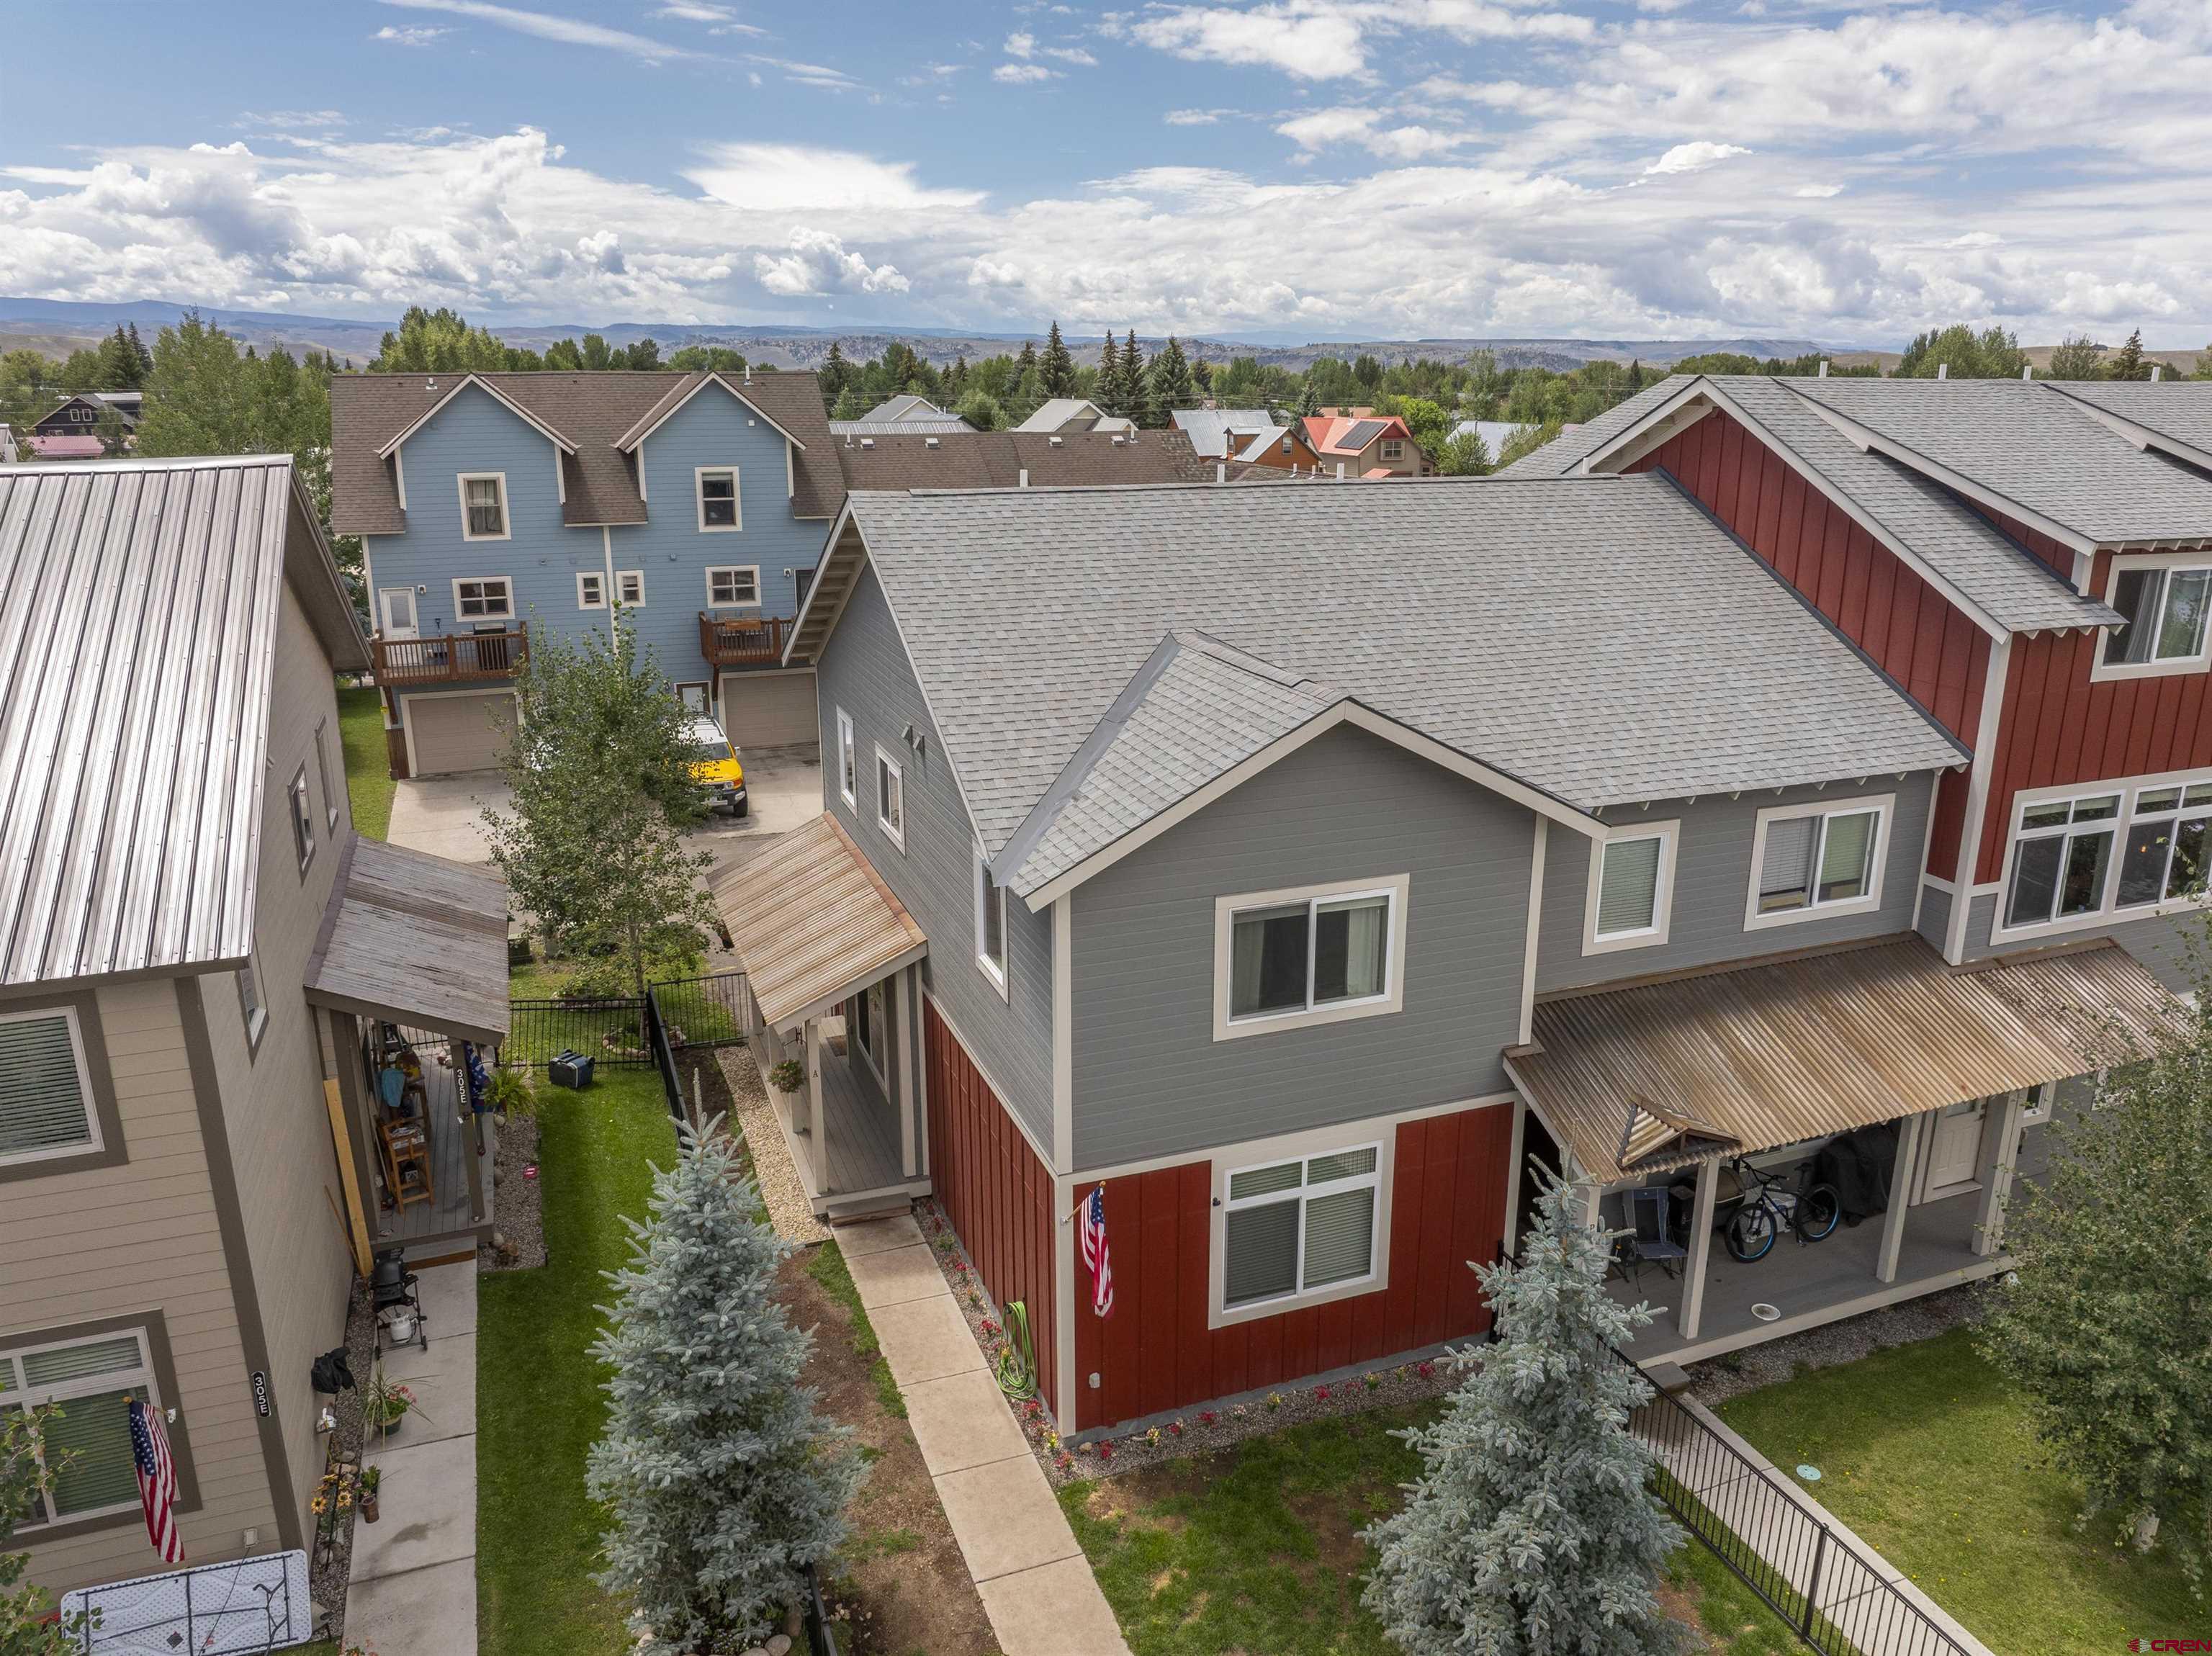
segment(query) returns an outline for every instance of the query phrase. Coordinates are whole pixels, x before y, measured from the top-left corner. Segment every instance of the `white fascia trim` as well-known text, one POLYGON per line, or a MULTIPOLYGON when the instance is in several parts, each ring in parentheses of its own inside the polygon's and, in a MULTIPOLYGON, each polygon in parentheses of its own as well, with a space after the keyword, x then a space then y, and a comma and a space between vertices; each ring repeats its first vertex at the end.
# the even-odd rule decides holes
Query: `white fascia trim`
MULTIPOLYGON (((1992 784, 2004 701, 2009 674, 2012 642, 2008 637, 1994 644, 1986 669, 1984 696, 1976 727, 1973 759, 1969 773, 1969 787, 1954 876, 1956 884, 1972 889, 1978 873, 1988 798, 1992 784)), ((1971 902, 1953 902, 1947 926, 1944 955, 1948 962, 1955 966, 1964 961, 1971 902)), ((1932 820, 1938 802, 1932 797, 1929 805, 1932 820)))
MULTIPOLYGON (((1266 1161, 1267 1149, 1288 1136, 1275 1133, 1266 1137, 1199 1147, 1127 1162, 1089 1167, 1067 1176, 1075 1188, 1085 1189, 1103 1181, 1206 1162, 1236 1158, 1241 1165, 1266 1161)), ((1356 1115, 1297 1131, 1297 1137, 1314 1133, 1344 1143, 1356 1136, 1390 1132, 1407 1123, 1482 1108, 1513 1105, 1520 1095, 1510 1088, 1503 1091, 1369 1115, 1356 1115)))
POLYGON ((1529 897, 1525 924, 1521 1002, 1517 1027, 1517 1043, 1525 1045, 1533 1039, 1533 1012, 1537 982, 1543 883, 1546 872, 1548 818, 1540 816, 1534 818, 1529 897))
POLYGON ((1322 734, 1347 723, 1370 732, 1545 817, 1559 822, 1590 839, 1601 839, 1609 830, 1602 821, 1347 698, 1337 702, 1027 895, 1024 900, 1036 912, 1206 808, 1322 734))
POLYGON ((1064 1174, 1072 1167, 1073 1152, 1073 897, 1064 897, 1053 906, 1053 1030, 1054 1172, 1064 1174))
POLYGON ((1956 471, 1809 397, 1805 401, 1862 451, 1883 455, 1986 507, 2012 517, 2075 551, 2093 551, 2098 542, 1956 471))
POLYGON ((1616 472, 1660 444, 1640 441, 1662 426, 1668 427, 1659 442, 1670 440, 1718 406, 1718 391, 1702 375, 1693 379, 1676 393, 1574 464, 1567 475, 1587 476, 1616 472), (1703 401, 1708 406, 1694 418, 1674 426, 1674 416, 1690 404, 1703 401))
POLYGON ((2044 382, 2051 389, 2067 397, 2073 406, 2135 446, 2139 450, 2155 449, 2196 465, 2212 470, 2212 452, 2172 437, 2073 393, 2064 382, 2044 382))
POLYGON ((627 452, 643 442, 710 384, 718 385, 774 430, 788 443, 803 452, 805 445, 769 416, 740 390, 722 377, 720 371, 710 371, 677 402, 647 424, 641 422, 616 443, 617 449, 627 452))
POLYGON ((476 373, 465 376, 433 406, 377 451, 380 458, 393 455, 403 444, 468 386, 474 384, 566 453, 576 453, 575 445, 476 373))
MULTIPOLYGON (((790 666, 805 623, 813 609, 815 598, 823 587, 833 559, 845 555, 841 547, 844 530, 852 523, 853 513, 849 497, 834 521, 815 566, 815 575, 794 618, 783 662, 790 666)), ((823 633, 824 642, 842 614, 842 602, 841 598, 837 613, 831 616, 823 633)), ((866 556, 865 532, 861 532, 859 549, 849 555, 859 557, 866 556)))

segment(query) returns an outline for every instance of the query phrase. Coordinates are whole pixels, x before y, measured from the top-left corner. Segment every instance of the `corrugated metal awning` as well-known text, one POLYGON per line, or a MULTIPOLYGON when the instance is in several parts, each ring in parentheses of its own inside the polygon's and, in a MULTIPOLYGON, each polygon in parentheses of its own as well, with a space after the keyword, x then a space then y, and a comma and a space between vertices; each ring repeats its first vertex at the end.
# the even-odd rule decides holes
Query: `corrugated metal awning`
POLYGON ((767 1025, 784 1029, 824 1011, 854 992, 921 958, 927 950, 925 933, 832 816, 825 815, 774 843, 764 853, 714 882, 714 897, 746 973, 748 986, 767 1025))
POLYGON ((509 1033, 507 886, 500 877, 477 868, 357 835, 349 845, 316 949, 307 963, 304 984, 309 1000, 366 1016, 416 1025, 489 1045, 501 1041, 509 1033))
POLYGON ((1538 1003, 1530 1046, 1508 1051, 1507 1070, 1534 1109, 1589 1174, 1609 1181, 1681 1168, 1714 1155, 1750 1154, 2072 1076, 2138 1054, 2182 1022, 2178 1002, 2144 966, 2109 941, 2020 960, 1953 969, 1917 936, 1538 1003))

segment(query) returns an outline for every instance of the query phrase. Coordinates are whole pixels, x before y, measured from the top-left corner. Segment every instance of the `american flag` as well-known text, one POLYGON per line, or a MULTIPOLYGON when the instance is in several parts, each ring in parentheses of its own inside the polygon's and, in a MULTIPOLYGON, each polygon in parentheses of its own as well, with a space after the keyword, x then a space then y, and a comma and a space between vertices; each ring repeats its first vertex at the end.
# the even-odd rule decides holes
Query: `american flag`
POLYGON ((1093 1308, 1096 1315, 1103 1319, 1110 1314, 1114 1303, 1113 1283, 1103 1209, 1103 1186, 1099 1185, 1082 1206, 1079 1225, 1080 1245, 1083 1261, 1094 1277, 1093 1308))
POLYGON ((166 1563, 182 1563, 184 1555, 174 1513, 177 1493, 175 1469, 159 1409, 133 1399, 128 1404, 135 1466, 150 1543, 166 1563))

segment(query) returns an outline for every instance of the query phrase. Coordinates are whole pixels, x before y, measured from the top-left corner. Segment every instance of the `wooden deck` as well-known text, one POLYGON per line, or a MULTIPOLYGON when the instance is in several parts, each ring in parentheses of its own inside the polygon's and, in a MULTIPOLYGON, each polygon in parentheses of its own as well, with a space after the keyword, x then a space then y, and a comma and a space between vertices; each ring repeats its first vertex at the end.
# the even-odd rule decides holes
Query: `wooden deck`
MULTIPOLYGON (((1763 1259, 1748 1265, 1734 1260, 1717 1235, 1710 1248, 1701 1330, 1694 1341, 1683 1339, 1676 1322, 1684 1283, 1646 1265, 1639 1277, 1608 1282, 1608 1293, 1619 1304, 1648 1303, 1657 1315, 1650 1325, 1635 1335, 1626 1349, 1638 1362, 1698 1361, 2000 1273, 2014 1264, 2002 1252, 1983 1257, 1972 1251, 1981 1193, 1976 1191, 1911 1207, 1906 1212, 1896 1279, 1884 1283, 1875 1274, 1883 1228, 1881 1216, 1870 1216, 1856 1228, 1842 1226, 1819 1243, 1802 1244, 1786 1232, 1763 1259), (1766 1303, 1783 1313, 1771 1323, 1752 1314, 1753 1303, 1766 1303)), ((2024 1136, 2018 1171, 2034 1176, 2045 1167, 2044 1128, 2033 1128, 2024 1136)))
MULTIPOLYGON (((828 1164, 826 1187, 818 1184, 814 1169, 808 1103, 805 1092, 787 1095, 769 1089, 791 1154, 817 1215, 861 1198, 927 1193, 931 1186, 927 1174, 909 1178, 905 1174, 898 1113, 871 1072, 825 1040, 821 1055, 824 1135, 828 1164)), ((783 1053, 771 1039, 753 1042, 753 1052, 767 1086, 767 1071, 783 1053)), ((787 1056, 799 1056, 799 1042, 793 1041, 787 1056)))
POLYGON ((486 1185, 487 1210, 479 1216, 471 1197, 470 1165, 476 1158, 474 1128, 459 1115, 455 1077, 450 1068, 427 1063, 424 1068, 434 1197, 431 1202, 413 1204, 403 1210, 379 1209, 377 1244, 403 1243, 412 1252, 423 1243, 447 1242, 470 1247, 489 1229, 489 1192, 495 1127, 489 1116, 483 1122, 485 1147, 482 1175, 486 1185))

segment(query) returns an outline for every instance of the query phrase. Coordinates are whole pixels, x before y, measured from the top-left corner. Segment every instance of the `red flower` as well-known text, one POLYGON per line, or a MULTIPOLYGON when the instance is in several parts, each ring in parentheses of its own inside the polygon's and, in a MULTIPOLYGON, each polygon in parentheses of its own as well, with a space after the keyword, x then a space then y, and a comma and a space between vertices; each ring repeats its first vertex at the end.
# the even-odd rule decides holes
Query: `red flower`
POLYGON ((1320 1385, 1314 1387, 1314 1394, 1319 1400, 1328 1400, 1331 1395, 1329 1387, 1326 1385, 1320 1385))
POLYGON ((1176 1436, 1182 1435, 1185 1429, 1182 1421, 1179 1419, 1170 1422, 1169 1429, 1171 1434, 1176 1436))
POLYGON ((1201 1423, 1210 1427, 1217 1422, 1218 1417, 1216 1411, 1208 1410, 1200 1411, 1200 1417, 1201 1423))
POLYGON ((1423 1361, 1419 1365, 1418 1371, 1421 1378, 1425 1379, 1431 1378, 1435 1371, 1433 1362, 1423 1361))
POLYGON ((1097 1447, 1101 1460, 1111 1459, 1114 1453, 1113 1446, 1110 1441, 1102 1441, 1097 1447))

